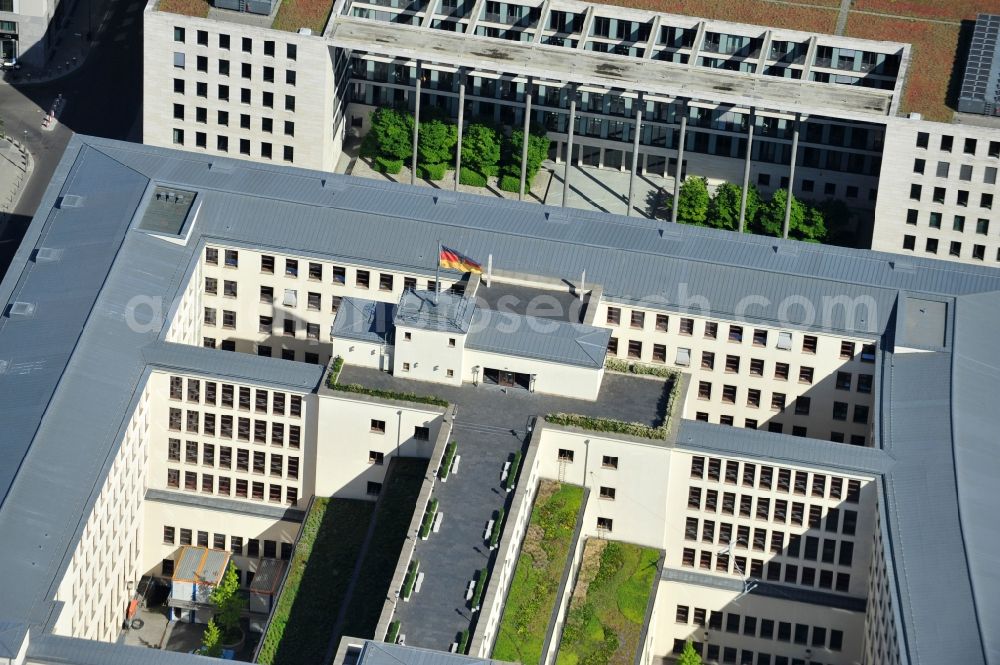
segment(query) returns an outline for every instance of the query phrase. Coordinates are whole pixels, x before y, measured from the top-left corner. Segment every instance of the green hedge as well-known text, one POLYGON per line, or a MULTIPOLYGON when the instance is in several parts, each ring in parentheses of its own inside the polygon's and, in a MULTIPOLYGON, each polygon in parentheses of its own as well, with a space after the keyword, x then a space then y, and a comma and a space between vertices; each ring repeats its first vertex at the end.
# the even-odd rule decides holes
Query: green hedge
MULTIPOLYGON (((516 193, 520 192, 520 176, 502 175, 499 180, 499 188, 504 191, 516 193)), ((526 191, 530 188, 528 183, 526 181, 526 191)))
POLYGON ((495 548, 498 544, 502 531, 503 522, 505 515, 505 509, 501 507, 499 510, 491 531, 490 542, 491 548, 495 548))
POLYGON ((377 139, 374 133, 370 132, 365 135, 360 146, 359 155, 364 158, 375 159, 378 155, 379 148, 377 139))
POLYGON ((461 654, 465 654, 468 645, 469 637, 469 630, 463 630, 459 635, 457 650, 457 653, 461 654))
POLYGON ((675 379, 679 376, 678 372, 670 368, 631 362, 611 357, 606 359, 605 365, 606 369, 616 372, 675 379))
POLYGON ((364 395, 384 399, 398 400, 444 407, 450 406, 447 401, 434 396, 421 395, 414 393, 390 391, 370 388, 356 384, 338 384, 328 385, 331 389, 338 391, 364 395))
POLYGON ((401 625, 399 620, 395 620, 390 623, 385 639, 385 643, 395 644, 397 640, 401 625))
POLYGON ((437 499, 435 498, 430 500, 422 522, 419 535, 422 539, 428 536, 432 528, 434 519, 437 512, 439 503, 437 499))
POLYGON ((479 187, 486 187, 487 183, 486 177, 466 167, 462 167, 461 170, 459 183, 465 185, 479 187))
POLYGON ((443 179, 446 173, 450 168, 449 164, 444 163, 440 164, 418 164, 418 175, 423 178, 437 181, 443 179))
POLYGON ((330 371, 328 375, 327 383, 328 387, 334 387, 337 383, 340 374, 344 365, 344 361, 342 357, 336 356, 332 362, 330 371))
POLYGON ((508 472, 508 476, 505 482, 505 490, 512 490, 516 484, 518 473, 519 473, 522 460, 522 454, 519 449, 515 454, 508 472))
POLYGON ((409 565, 407 574, 404 579, 403 587, 401 591, 401 597, 405 599, 409 598, 411 596, 419 569, 419 560, 412 560, 409 565))
POLYGON ((457 441, 451 441, 446 447, 438 474, 440 479, 447 479, 450 472, 450 468, 457 450, 457 441))
POLYGON ((403 165, 403 161, 399 159, 394 159, 379 155, 374 159, 374 170, 388 174, 399 174, 403 165))
POLYGON ((585 416, 577 414, 554 413, 545 416, 546 422, 558 425, 579 427, 580 428, 599 432, 630 435, 642 438, 657 439, 664 439, 667 433, 666 422, 658 428, 639 423, 634 423, 611 419, 585 416))
POLYGON ((471 608, 479 608, 481 600, 484 591, 487 579, 487 568, 482 568, 479 573, 475 588, 471 602, 471 608))

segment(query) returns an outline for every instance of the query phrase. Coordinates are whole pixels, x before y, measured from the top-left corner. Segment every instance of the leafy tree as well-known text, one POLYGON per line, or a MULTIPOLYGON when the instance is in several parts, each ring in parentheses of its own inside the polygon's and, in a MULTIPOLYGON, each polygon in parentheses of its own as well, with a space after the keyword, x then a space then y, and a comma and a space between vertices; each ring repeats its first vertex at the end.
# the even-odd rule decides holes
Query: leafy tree
MULTIPOLYGON (((709 204, 706 221, 706 225, 716 228, 728 230, 739 230, 739 215, 742 193, 742 187, 731 183, 724 183, 717 188, 709 204)), ((744 232, 750 232, 751 225, 761 204, 759 193, 755 187, 751 185, 747 191, 744 232)))
POLYGON ((457 125, 438 119, 434 119, 420 123, 418 142, 418 151, 419 163, 426 164, 443 164, 453 160, 455 146, 457 142, 457 125))
POLYGON ((221 657, 222 653, 222 634, 214 619, 209 620, 202 638, 202 646, 200 651, 201 655, 217 658, 221 657))
POLYGON ((705 225, 710 199, 707 187, 707 180, 701 177, 689 177, 683 181, 679 189, 678 210, 678 221, 686 224, 705 225))
POLYGON ((485 123, 477 123, 469 126, 463 134, 462 155, 463 167, 467 167, 473 171, 485 176, 496 175, 501 155, 501 139, 499 131, 493 126, 485 123))
POLYGON ((407 112, 391 108, 379 108, 371 114, 371 132, 374 136, 378 151, 381 155, 386 156, 399 160, 406 159, 412 156, 412 142, 413 116, 407 112))
MULTIPOLYGON (((529 187, 542 162, 547 158, 551 139, 547 137, 545 128, 534 126, 530 130, 528 142, 526 178, 526 187, 529 187)), ((518 178, 518 190, 521 168, 521 159, 523 147, 523 130, 514 130, 506 143, 507 163, 503 170, 509 175, 518 178)))
POLYGON ((239 593, 240 584, 235 565, 230 563, 218 585, 211 591, 210 600, 216 609, 215 619, 223 632, 224 638, 232 638, 238 636, 240 619, 244 606, 244 597, 239 593))
POLYGON ((823 213, 819 208, 812 206, 805 206, 805 213, 802 222, 799 226, 790 227, 789 237, 808 242, 821 243, 827 238, 827 231, 823 213))
POLYGON ((702 665, 702 660, 699 654, 695 650, 691 641, 687 641, 683 650, 680 656, 676 662, 676 665, 702 665))
MULTIPOLYGON (((783 229, 783 223, 788 192, 786 189, 778 189, 772 195, 769 201, 760 207, 756 225, 755 232, 766 235, 781 237, 783 229)), ((789 226, 789 237, 793 237, 791 230, 803 226, 806 210, 804 205, 793 196, 792 201, 789 226)))

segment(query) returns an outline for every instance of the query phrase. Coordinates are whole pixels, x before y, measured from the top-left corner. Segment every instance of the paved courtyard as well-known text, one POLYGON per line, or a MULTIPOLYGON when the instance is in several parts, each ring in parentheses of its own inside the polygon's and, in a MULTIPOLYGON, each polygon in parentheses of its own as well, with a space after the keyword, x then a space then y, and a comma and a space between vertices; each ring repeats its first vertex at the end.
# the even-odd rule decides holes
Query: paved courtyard
POLYGON ((469 581, 484 567, 492 568, 496 560, 483 537, 486 525, 501 507, 508 509, 510 496, 499 486, 503 463, 527 444, 530 418, 557 411, 612 418, 658 425, 665 401, 666 385, 662 380, 606 373, 598 401, 590 402, 486 385, 454 387, 402 379, 382 372, 347 365, 342 372, 339 383, 357 383, 374 388, 440 396, 457 405, 453 439, 458 442, 457 454, 461 456, 458 472, 437 483, 433 496, 439 500, 439 510, 443 515, 440 531, 417 543, 414 556, 425 576, 420 592, 398 605, 395 618, 399 620, 407 645, 447 650, 461 631, 469 629, 474 616, 464 596, 469 581))

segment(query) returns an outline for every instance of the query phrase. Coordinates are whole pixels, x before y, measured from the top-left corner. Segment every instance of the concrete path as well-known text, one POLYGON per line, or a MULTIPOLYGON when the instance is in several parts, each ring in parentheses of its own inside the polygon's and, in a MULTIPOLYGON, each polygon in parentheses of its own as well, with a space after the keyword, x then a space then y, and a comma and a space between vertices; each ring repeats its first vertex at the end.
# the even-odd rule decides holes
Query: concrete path
POLYGON ((844 35, 848 18, 849 11, 853 0, 841 0, 835 31, 835 35, 844 35))

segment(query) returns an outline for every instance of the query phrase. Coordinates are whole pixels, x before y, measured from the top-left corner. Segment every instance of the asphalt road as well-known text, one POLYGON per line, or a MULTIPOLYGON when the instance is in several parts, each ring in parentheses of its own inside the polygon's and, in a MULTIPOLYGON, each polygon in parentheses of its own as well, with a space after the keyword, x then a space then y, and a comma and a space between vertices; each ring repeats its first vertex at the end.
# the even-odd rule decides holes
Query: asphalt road
POLYGON ((97 42, 81 67, 63 78, 43 84, 0 83, 0 112, 6 132, 26 145, 34 161, 34 170, 27 182, 8 225, 0 231, 0 272, 4 272, 34 213, 73 132, 125 140, 141 141, 142 39, 142 10, 145 2, 138 0, 107 0, 103 10, 96 10, 95 15, 104 16, 96 32, 97 42), (58 126, 52 132, 41 129, 42 118, 60 92, 67 101, 58 126))

